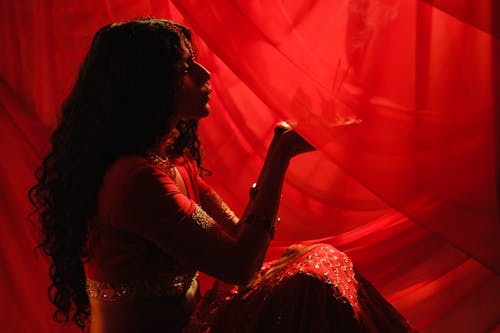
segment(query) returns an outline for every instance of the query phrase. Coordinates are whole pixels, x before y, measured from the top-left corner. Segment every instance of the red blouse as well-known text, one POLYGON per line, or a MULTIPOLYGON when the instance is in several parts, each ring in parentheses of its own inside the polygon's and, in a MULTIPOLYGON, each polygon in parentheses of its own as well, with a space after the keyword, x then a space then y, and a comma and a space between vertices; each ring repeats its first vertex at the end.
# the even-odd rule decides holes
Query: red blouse
MULTIPOLYGON (((98 213, 90 227, 89 238, 90 258, 86 264, 88 297, 109 300, 119 300, 129 297, 181 296, 185 294, 198 269, 208 273, 223 271, 234 264, 219 254, 234 250, 235 242, 231 235, 231 227, 238 220, 198 175, 198 171, 194 162, 185 158, 178 159, 176 166, 185 183, 187 196, 181 193, 176 185, 166 173, 142 157, 126 156, 117 161, 106 174, 98 198, 98 213)), ((216 285, 199 302, 182 332, 288 332, 297 330, 307 332, 415 332, 402 316, 358 273, 349 258, 343 253, 329 245, 322 244, 314 246, 296 246, 289 248, 281 259, 264 265, 256 280, 244 287, 216 285)))
MULTIPOLYGON (((195 161, 185 158, 179 158, 176 162, 176 167, 184 181, 188 196, 183 195, 173 180, 163 171, 142 157, 129 155, 122 158, 115 162, 105 175, 98 197, 97 216, 91 221, 89 229, 89 259, 86 265, 86 275, 89 282, 94 283, 94 289, 89 289, 89 296, 99 297, 104 283, 112 284, 115 289, 121 290, 124 294, 141 287, 136 284, 142 284, 142 289, 149 288, 153 285, 157 288, 164 289, 164 295, 180 296, 186 291, 198 268, 197 262, 202 253, 190 250, 190 242, 196 241, 196 237, 186 237, 203 228, 199 221, 193 221, 193 214, 200 203, 200 193, 210 193, 210 188, 198 175, 198 171, 195 161), (96 291, 95 283, 99 284, 96 291)), ((108 297, 116 296, 117 291, 108 290, 108 297)), ((213 229, 219 229, 218 225, 209 225, 213 229)))

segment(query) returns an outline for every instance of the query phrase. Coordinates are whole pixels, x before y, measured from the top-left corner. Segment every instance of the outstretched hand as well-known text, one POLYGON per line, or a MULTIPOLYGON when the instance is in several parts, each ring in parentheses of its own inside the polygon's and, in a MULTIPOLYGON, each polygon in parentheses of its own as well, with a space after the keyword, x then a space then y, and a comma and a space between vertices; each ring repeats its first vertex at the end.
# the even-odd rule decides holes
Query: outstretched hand
POLYGON ((276 125, 274 131, 274 135, 273 142, 276 142, 277 148, 289 158, 291 158, 297 155, 308 152, 315 151, 316 149, 293 129, 287 122, 283 121, 276 125))

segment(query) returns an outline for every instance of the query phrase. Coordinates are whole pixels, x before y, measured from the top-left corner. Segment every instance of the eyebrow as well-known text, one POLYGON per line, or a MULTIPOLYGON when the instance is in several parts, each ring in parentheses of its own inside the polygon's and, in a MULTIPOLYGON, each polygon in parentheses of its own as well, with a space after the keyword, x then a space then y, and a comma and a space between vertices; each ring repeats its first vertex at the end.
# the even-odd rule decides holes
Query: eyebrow
POLYGON ((186 48, 188 52, 185 57, 184 60, 187 61, 191 59, 194 59, 195 57, 195 55, 192 49, 187 47, 186 48))
POLYGON ((198 54, 198 50, 195 45, 191 42, 189 42, 189 44, 185 46, 188 50, 191 56, 191 58, 196 59, 199 53, 198 54))

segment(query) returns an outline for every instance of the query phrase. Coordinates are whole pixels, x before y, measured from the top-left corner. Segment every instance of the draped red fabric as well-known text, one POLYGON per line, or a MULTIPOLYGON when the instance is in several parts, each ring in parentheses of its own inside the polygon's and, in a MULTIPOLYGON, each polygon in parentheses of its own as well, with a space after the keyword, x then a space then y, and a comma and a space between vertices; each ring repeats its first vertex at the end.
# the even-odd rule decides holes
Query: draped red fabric
POLYGON ((500 231, 497 190, 498 164, 498 120, 500 69, 499 12, 494 1, 450 0, 402 1, 398 0, 214 1, 178 0, 170 2, 158 0, 23 1, 0 1, 0 143, 3 154, 0 171, 1 264, 0 305, 0 330, 7 332, 55 332, 61 327, 50 320, 53 309, 47 298, 48 261, 33 254, 37 229, 25 220, 31 208, 26 193, 34 182, 33 173, 47 149, 49 136, 56 123, 59 105, 71 87, 94 32, 103 24, 148 15, 173 19, 190 26, 195 35, 200 60, 212 73, 212 115, 200 123, 205 165, 214 174, 206 179, 238 213, 244 209, 250 184, 256 179, 275 121, 286 119, 319 150, 293 160, 283 194, 280 225, 267 257, 274 258, 290 243, 327 242, 348 253, 362 273, 422 332, 490 332, 500 330, 498 298, 500 294, 500 231))

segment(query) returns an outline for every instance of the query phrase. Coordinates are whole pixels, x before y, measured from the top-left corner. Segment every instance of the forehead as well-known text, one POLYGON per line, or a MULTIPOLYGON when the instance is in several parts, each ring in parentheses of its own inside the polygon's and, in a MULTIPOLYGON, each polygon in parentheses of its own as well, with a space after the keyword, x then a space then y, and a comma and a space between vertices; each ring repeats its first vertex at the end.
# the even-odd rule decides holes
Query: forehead
POLYGON ((181 50, 183 57, 184 60, 186 60, 189 58, 194 56, 193 51, 192 44, 185 38, 181 38, 181 42, 180 44, 181 50))

